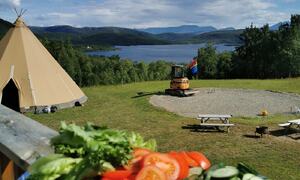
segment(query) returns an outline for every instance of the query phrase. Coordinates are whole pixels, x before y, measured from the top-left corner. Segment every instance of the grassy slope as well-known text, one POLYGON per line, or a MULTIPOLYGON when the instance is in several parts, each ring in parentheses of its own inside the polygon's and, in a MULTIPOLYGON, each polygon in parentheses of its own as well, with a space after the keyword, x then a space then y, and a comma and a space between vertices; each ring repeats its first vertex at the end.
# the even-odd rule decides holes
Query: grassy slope
MULTIPOLYGON (((212 133, 192 132, 187 129, 181 129, 184 125, 198 123, 196 120, 179 116, 151 106, 148 102, 150 96, 146 96, 135 98, 136 92, 152 92, 161 91, 168 86, 169 82, 165 81, 159 82, 148 82, 115 86, 102 86, 86 88, 83 89, 89 100, 84 107, 63 110, 54 114, 46 115, 28 115, 33 118, 52 128, 58 129, 60 120, 82 124, 88 121, 118 129, 124 129, 139 132, 147 138, 156 138, 160 151, 179 150, 196 150, 203 151, 214 163, 223 162, 234 165, 241 161, 251 165, 265 175, 273 179, 299 179, 300 159, 299 153, 300 143, 270 136, 262 139, 246 138, 244 134, 253 134, 256 125, 265 124, 274 129, 278 129, 277 124, 297 117, 282 115, 274 116, 263 119, 259 118, 234 118, 232 121, 237 124, 229 134, 223 133, 212 133)), ((191 81, 192 87, 221 87, 262 89, 300 93, 300 79, 291 79, 287 80, 211 80, 191 81)))

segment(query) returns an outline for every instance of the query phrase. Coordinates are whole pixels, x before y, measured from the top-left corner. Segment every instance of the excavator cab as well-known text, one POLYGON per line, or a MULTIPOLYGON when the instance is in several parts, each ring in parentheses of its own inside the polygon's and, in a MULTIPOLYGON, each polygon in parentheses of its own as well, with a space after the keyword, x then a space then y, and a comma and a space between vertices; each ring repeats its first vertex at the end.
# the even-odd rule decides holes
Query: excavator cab
POLYGON ((174 65, 172 66, 171 77, 172 79, 177 78, 181 78, 185 77, 184 69, 182 65, 174 65))
POLYGON ((187 77, 185 77, 185 71, 183 66, 181 65, 174 65, 172 66, 171 77, 170 88, 173 89, 184 90, 189 89, 189 81, 187 77))

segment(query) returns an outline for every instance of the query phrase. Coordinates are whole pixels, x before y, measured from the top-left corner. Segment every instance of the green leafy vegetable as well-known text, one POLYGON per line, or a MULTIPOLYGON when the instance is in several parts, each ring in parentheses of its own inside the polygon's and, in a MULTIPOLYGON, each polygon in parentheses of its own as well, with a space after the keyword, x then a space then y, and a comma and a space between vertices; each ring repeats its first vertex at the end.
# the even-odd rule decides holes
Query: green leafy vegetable
POLYGON ((87 153, 88 151, 87 157, 89 161, 92 166, 102 172, 105 166, 104 165, 109 163, 110 165, 114 167, 118 167, 127 164, 128 161, 131 157, 132 152, 132 148, 130 145, 129 141, 126 136, 126 133, 122 131, 119 131, 107 129, 105 130, 98 131, 96 132, 98 133, 94 132, 90 135, 92 135, 94 140, 87 143, 86 145, 87 153))
POLYGON ((27 179, 39 179, 44 180, 42 179, 52 180, 56 179, 65 174, 68 174, 76 164, 78 164, 83 160, 80 158, 73 158, 65 157, 64 155, 56 154, 54 155, 50 155, 46 157, 43 157, 39 159, 29 168, 29 173, 32 175, 27 179))
POLYGON ((73 167, 71 171, 67 174, 62 176, 61 179, 68 180, 78 180, 90 177, 94 177, 98 175, 98 172, 94 169, 89 166, 89 164, 88 159, 83 159, 80 163, 73 167))
POLYGON ((153 139, 147 140, 149 141, 144 141, 143 137, 140 135, 136 133, 132 132, 131 134, 128 134, 128 137, 131 147, 136 148, 144 148, 154 151, 158 150, 157 149, 157 145, 155 140, 153 139))
POLYGON ((118 167, 126 164, 131 157, 132 148, 131 146, 126 132, 104 128, 98 127, 93 125, 89 123, 83 127, 76 126, 75 124, 66 125, 63 121, 60 130, 60 134, 52 139, 51 143, 54 147, 56 153, 61 153, 67 156, 74 157, 80 157, 84 158, 88 160, 88 166, 95 169, 97 171, 103 172, 105 170, 109 169, 113 169, 113 167, 118 167))
POLYGON ((93 176, 109 170, 113 170, 117 167, 120 167, 127 164, 132 155, 133 148, 147 148, 152 150, 156 150, 156 144, 155 140, 144 141, 143 137, 136 133, 129 133, 124 131, 109 129, 105 127, 101 127, 88 123, 82 127, 72 124, 67 125, 67 124, 61 121, 61 127, 59 131, 59 135, 51 139, 51 143, 54 147, 55 153, 61 155, 52 155, 41 159, 35 162, 31 167, 31 179, 57 179, 57 178, 70 180, 81 179, 85 177, 93 176))

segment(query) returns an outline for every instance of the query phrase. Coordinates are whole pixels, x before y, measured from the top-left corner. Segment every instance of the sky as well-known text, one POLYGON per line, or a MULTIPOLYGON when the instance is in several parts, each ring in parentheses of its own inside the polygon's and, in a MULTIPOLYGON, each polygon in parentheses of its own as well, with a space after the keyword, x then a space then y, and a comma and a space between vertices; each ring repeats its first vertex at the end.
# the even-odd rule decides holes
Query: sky
POLYGON ((187 25, 212 26, 219 28, 231 27, 238 28, 244 28, 252 23, 257 26, 261 26, 267 23, 271 25, 289 20, 291 14, 300 13, 300 0, 0 0, 0 18, 13 22, 16 18, 16 13, 12 10, 15 7, 20 10, 22 8, 27 10, 23 17, 28 25, 33 26, 70 25, 77 27, 92 27, 113 26, 131 28, 164 27, 172 26, 187 25))

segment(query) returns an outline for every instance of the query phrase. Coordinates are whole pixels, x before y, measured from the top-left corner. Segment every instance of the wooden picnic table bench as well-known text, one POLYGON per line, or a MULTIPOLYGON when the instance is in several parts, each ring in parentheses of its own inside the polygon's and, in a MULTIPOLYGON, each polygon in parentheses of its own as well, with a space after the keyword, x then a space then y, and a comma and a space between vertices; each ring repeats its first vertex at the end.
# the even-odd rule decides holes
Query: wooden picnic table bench
POLYGON ((300 127, 300 119, 295 119, 297 120, 290 120, 285 123, 278 124, 278 126, 287 128, 288 127, 293 126, 291 125, 296 125, 300 127))
POLYGON ((202 124, 203 123, 204 123, 209 120, 213 119, 217 120, 221 120, 224 124, 228 124, 229 122, 229 118, 233 117, 231 116, 233 115, 225 115, 209 114, 199 114, 197 118, 198 119, 200 119, 202 124))
POLYGON ((289 120, 288 123, 299 125, 300 125, 300 119, 295 119, 297 120, 289 120))
POLYGON ((200 123, 200 127, 204 128, 211 127, 216 129, 216 130, 229 132, 229 128, 235 125, 233 124, 225 124, 221 123, 223 124, 211 123, 200 123), (224 127, 225 129, 225 130, 223 129, 224 127))
POLYGON ((232 115, 226 115, 208 114, 199 114, 197 118, 198 119, 202 122, 200 122, 200 127, 203 128, 211 127, 216 129, 220 131, 224 131, 224 127, 226 130, 226 132, 229 132, 229 128, 233 126, 234 126, 234 124, 230 124, 229 119, 230 117, 231 119, 232 115), (218 120, 222 122, 223 123, 207 123, 208 120, 218 120))
POLYGON ((278 126, 285 128, 286 134, 287 132, 290 128, 295 127, 299 129, 300 129, 300 119, 296 119, 294 120, 290 120, 285 123, 278 124, 278 126))

